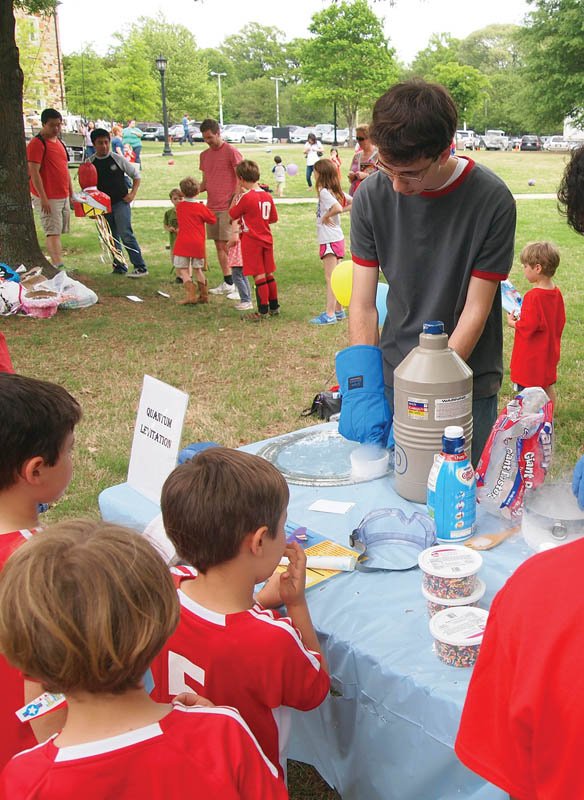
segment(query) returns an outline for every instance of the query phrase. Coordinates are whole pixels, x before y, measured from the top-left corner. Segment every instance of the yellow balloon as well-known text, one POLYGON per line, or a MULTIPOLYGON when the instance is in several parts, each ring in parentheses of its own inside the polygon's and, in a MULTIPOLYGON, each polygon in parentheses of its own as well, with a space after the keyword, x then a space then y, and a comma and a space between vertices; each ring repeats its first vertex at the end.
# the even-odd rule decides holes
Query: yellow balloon
POLYGON ((348 306, 350 302, 352 290, 353 268, 353 262, 348 260, 338 264, 333 271, 331 277, 331 287, 336 298, 339 303, 344 306, 348 306))

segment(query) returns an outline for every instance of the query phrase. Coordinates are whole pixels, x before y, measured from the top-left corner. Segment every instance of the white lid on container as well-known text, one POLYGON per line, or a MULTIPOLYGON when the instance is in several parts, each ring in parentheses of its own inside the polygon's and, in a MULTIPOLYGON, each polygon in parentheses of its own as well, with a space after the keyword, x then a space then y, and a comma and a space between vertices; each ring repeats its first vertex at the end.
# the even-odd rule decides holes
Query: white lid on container
POLYGON ((444 598, 435 596, 428 591, 424 585, 421 587, 424 598, 428 601, 438 604, 451 607, 458 606, 470 605, 481 600, 486 590, 486 583, 477 577, 477 587, 471 595, 465 597, 455 598, 444 598))
POLYGON ((447 578, 462 578, 476 574, 483 564, 483 558, 479 552, 465 546, 446 544, 442 544, 425 549, 418 555, 418 563, 421 569, 428 574, 438 577, 447 578))
POLYGON ((453 426, 446 426, 444 430, 444 436, 451 439, 460 438, 464 436, 464 430, 462 426, 457 426, 451 425, 453 426))
POLYGON ((429 624, 430 632, 434 638, 446 644, 457 646, 472 646, 481 644, 488 617, 488 610, 467 606, 459 606, 446 609, 437 613, 431 617, 429 624))

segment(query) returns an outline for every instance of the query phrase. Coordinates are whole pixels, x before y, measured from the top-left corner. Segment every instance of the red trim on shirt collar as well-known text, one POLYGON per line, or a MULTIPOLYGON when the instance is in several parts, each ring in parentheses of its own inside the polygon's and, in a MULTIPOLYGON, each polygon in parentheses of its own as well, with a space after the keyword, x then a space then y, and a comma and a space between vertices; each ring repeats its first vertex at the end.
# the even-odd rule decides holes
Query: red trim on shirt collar
POLYGON ((441 197, 455 190, 468 176, 475 165, 474 161, 468 157, 459 156, 458 158, 465 159, 467 163, 463 171, 456 180, 441 190, 429 192, 421 192, 420 196, 431 198, 441 197))
POLYGON ((360 266, 369 267, 379 267, 379 262, 376 260, 368 260, 362 259, 352 253, 352 259, 353 263, 360 266))
POLYGON ((476 277, 487 280, 498 281, 502 281, 506 280, 507 276, 499 273, 488 272, 476 270, 472 270, 471 275, 472 277, 476 277))

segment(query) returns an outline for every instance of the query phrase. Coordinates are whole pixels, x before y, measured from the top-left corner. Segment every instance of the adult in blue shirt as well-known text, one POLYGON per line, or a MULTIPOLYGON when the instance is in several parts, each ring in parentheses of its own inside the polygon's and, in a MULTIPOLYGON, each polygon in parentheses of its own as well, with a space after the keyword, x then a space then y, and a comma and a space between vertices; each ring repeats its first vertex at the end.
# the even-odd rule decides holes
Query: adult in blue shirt
POLYGON ((182 122, 184 133, 179 143, 181 145, 188 140, 192 147, 193 143, 191 136, 189 126, 189 121, 187 113, 185 112, 182 122))

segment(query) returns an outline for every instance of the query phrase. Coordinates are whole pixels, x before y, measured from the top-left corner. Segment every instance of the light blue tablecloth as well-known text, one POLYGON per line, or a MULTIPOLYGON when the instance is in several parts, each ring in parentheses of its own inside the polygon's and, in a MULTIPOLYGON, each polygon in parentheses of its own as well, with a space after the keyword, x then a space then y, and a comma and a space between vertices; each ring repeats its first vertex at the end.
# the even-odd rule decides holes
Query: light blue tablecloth
MULTIPOLYGON (((294 712, 289 757, 314 765, 327 781, 337 789, 344 800, 505 800, 507 795, 466 769, 455 756, 453 746, 471 670, 445 666, 433 653, 426 604, 421 592, 422 575, 417 568, 403 572, 344 573, 307 591, 310 610, 328 661, 335 692, 317 709, 309 713, 294 712)), ((410 515, 414 510, 425 511, 425 507, 409 503, 395 493, 391 476, 366 483, 336 487, 309 487, 290 484, 289 519, 347 546, 349 534, 370 510, 386 507, 400 507, 410 515), (307 509, 318 498, 355 502, 355 506, 343 515, 313 512, 307 509)), ((494 595, 519 564, 532 553, 518 533, 494 549, 483 553, 484 564, 480 574, 488 589, 480 605, 487 609, 494 595)), ((100 495, 101 515, 111 521, 123 521, 117 518, 115 494, 126 495, 122 487, 113 487, 100 495)), ((501 521, 479 510, 478 533, 494 532, 504 527, 501 521)), ((265 441, 241 448, 256 453, 265 441)), ((122 503, 127 525, 128 497, 122 503)))

